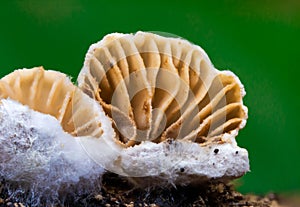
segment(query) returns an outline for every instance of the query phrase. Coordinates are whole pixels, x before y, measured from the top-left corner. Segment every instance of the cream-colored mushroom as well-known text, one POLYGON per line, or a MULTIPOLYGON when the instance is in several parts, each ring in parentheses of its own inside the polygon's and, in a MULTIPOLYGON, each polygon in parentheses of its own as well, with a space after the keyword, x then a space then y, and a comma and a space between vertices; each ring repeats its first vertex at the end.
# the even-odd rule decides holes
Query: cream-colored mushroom
POLYGON ((220 71, 215 68, 202 48, 180 38, 169 38, 146 32, 138 32, 134 34, 125 34, 115 33, 107 35, 100 41, 90 46, 85 59, 84 65, 78 77, 78 86, 88 95, 98 101, 112 120, 117 136, 111 138, 118 140, 121 151, 117 160, 111 160, 112 164, 108 169, 130 177, 158 177, 173 183, 188 183, 218 178, 239 177, 249 170, 249 163, 247 151, 237 146, 235 138, 239 130, 245 126, 247 115, 247 109, 243 104, 242 98, 245 94, 244 88, 236 75, 229 71, 220 71), (184 173, 177 170, 184 169, 184 173))
POLYGON ((54 116, 60 123, 65 131, 75 136, 87 136, 100 137, 104 132, 102 124, 103 125, 111 124, 110 123, 108 118, 106 122, 101 116, 101 107, 96 106, 93 100, 80 91, 70 80, 65 74, 56 71, 48 70, 44 70, 42 66, 30 69, 21 69, 13 72, 4 77, 0 81, 0 98, 9 98, 28 106, 32 109, 36 111, 54 116))
POLYGON ((98 100, 115 123, 115 128, 120 134, 120 143, 131 146, 146 140, 150 140, 157 143, 168 138, 190 140, 203 144, 216 140, 221 140, 223 133, 230 133, 234 130, 238 130, 244 126, 248 111, 241 100, 245 93, 243 86, 235 75, 228 71, 219 71, 214 68, 206 54, 201 48, 181 39, 163 37, 149 33, 139 32, 134 35, 128 34, 114 34, 108 35, 101 41, 91 46, 86 57, 85 63, 78 79, 79 87, 90 96, 98 100))

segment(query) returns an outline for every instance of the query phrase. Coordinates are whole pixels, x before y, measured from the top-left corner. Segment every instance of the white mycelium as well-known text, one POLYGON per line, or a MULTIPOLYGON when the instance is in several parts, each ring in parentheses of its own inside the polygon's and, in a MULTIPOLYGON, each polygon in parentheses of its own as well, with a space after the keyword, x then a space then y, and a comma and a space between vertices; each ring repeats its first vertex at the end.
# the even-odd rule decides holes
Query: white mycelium
POLYGON ((88 156, 81 146, 80 141, 64 131, 58 121, 52 116, 35 111, 15 101, 8 99, 2 99, 0 103, 0 175, 12 186, 7 186, 10 191, 21 198, 27 197, 28 202, 32 205, 39 205, 39 201, 42 197, 50 202, 54 202, 62 199, 64 192, 72 193, 72 187, 77 185, 76 189, 77 193, 82 194, 99 190, 99 176, 103 173, 103 169, 88 156), (63 192, 61 196, 59 192, 63 192))

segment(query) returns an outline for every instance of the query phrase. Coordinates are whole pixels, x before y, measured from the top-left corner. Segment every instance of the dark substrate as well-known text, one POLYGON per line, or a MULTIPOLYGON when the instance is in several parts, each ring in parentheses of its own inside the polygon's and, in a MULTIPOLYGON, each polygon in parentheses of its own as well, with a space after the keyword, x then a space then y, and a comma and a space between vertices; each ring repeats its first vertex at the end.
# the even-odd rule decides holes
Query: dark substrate
MULTIPOLYGON (((95 206, 116 207, 140 207, 145 206, 153 207, 157 206, 168 207, 186 207, 201 206, 205 207, 214 206, 256 206, 258 207, 279 206, 277 201, 278 199, 274 193, 263 197, 252 195, 244 195, 234 190, 233 186, 224 184, 219 182, 213 183, 209 183, 204 186, 195 186, 159 188, 138 189, 134 189, 132 185, 126 180, 119 178, 116 174, 109 173, 102 176, 102 188, 92 194, 87 194, 75 196, 64 195, 64 202, 55 204, 54 206, 86 206, 91 207, 95 206)), ((26 196, 26 192, 16 197, 10 195, 6 188, 5 189, 6 183, 3 179, 0 188, 0 206, 11 206, 16 207, 31 206, 30 200, 26 196)), ((40 206, 46 206, 48 205, 41 200, 40 206)))

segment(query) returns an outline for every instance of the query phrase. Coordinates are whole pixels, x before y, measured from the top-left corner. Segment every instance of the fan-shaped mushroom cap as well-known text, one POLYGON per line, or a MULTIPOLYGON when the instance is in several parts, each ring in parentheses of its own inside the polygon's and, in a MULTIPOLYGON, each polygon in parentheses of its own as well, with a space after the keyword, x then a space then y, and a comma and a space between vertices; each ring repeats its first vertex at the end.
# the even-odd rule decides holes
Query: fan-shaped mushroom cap
POLYGON ((229 71, 220 71, 215 68, 202 48, 180 38, 169 38, 146 32, 138 32, 134 34, 125 34, 115 33, 107 35, 99 42, 91 45, 86 55, 84 65, 78 77, 78 84, 81 89, 92 98, 96 99, 103 107, 107 115, 111 117, 117 134, 118 143, 123 149, 117 160, 112 160, 113 165, 119 174, 141 177, 148 176, 164 177, 171 182, 178 183, 183 179, 188 183, 188 177, 195 177, 199 180, 206 180, 212 178, 239 177, 249 170, 248 152, 236 145, 235 137, 240 129, 244 127, 247 119, 247 109, 243 104, 242 98, 245 94, 244 88, 236 75, 229 71), (184 173, 177 171, 178 167, 185 169, 184 173), (214 153, 214 149, 218 149, 219 153, 214 153))
POLYGON ((191 140, 203 144, 222 137, 226 133, 231 133, 244 127, 247 116, 247 108, 243 105, 242 98, 245 94, 244 88, 236 75, 229 71, 220 71, 214 68, 206 54, 201 48, 181 39, 163 37, 149 33, 139 32, 134 35, 128 34, 114 34, 108 35, 101 41, 91 46, 86 57, 85 63, 78 79, 79 87, 91 97, 97 99, 115 123, 115 127, 120 136, 120 143, 130 146, 148 140, 155 142, 159 142, 169 138, 181 140, 191 140))
POLYGON ((49 70, 45 70, 41 67, 37 67, 30 69, 21 69, 13 72, 4 77, 0 81, 0 98, 10 98, 30 107, 32 109, 36 111, 54 116, 60 123, 65 131, 75 136, 87 136, 100 137, 105 133, 104 129, 108 131, 112 137, 113 130, 109 130, 110 120, 104 116, 102 108, 75 86, 65 74, 55 71, 49 70))

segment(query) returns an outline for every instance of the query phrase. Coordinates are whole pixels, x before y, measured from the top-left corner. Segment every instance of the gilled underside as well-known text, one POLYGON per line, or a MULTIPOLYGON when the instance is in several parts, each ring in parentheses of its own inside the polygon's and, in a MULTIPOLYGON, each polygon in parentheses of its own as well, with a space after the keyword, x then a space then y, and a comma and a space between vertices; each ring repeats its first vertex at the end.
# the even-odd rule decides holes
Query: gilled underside
POLYGON ((242 101, 244 89, 237 77, 229 71, 219 71, 214 68, 204 51, 200 48, 180 39, 167 38, 148 33, 139 32, 134 35, 115 35, 108 36, 98 43, 92 45, 86 57, 85 65, 78 79, 80 88, 91 97, 99 101, 108 115, 112 118, 115 128, 119 135, 119 141, 126 146, 136 145, 143 141, 149 140, 157 143, 167 139, 175 139, 188 140, 206 145, 211 142, 222 142, 222 136, 226 133, 237 131, 244 126, 247 115, 247 110, 242 101))
POLYGON ((74 136, 81 136, 90 135, 96 137, 100 137, 103 133, 100 120, 95 114, 97 115, 92 108, 92 100, 85 98, 86 95, 81 92, 70 80, 65 74, 59 72, 48 70, 44 70, 42 66, 30 69, 23 69, 17 70, 6 76, 0 80, 0 98, 9 98, 23 104, 36 111, 53 116, 59 121, 63 129, 74 136))

